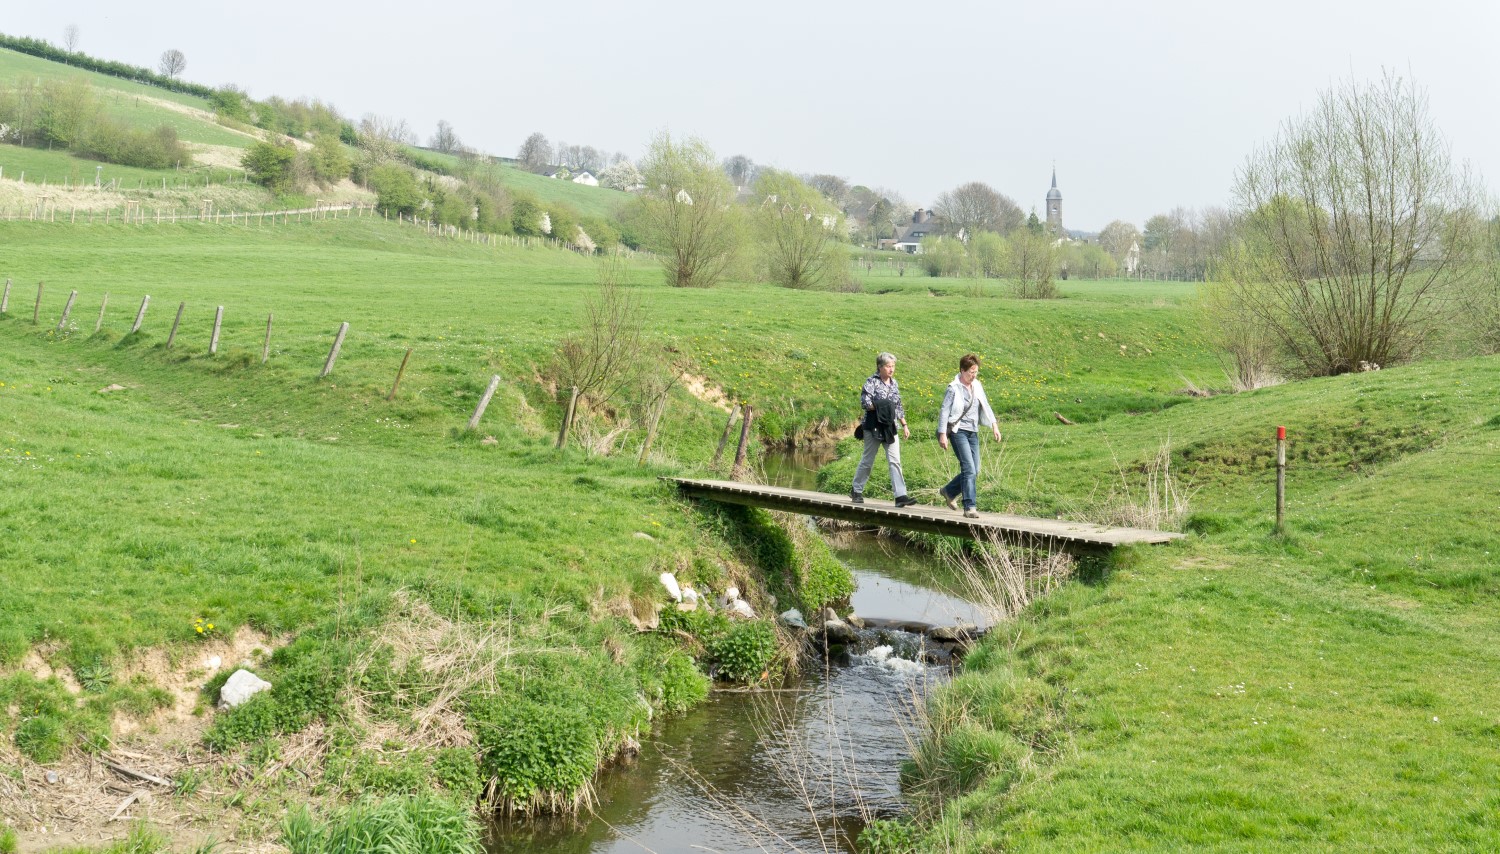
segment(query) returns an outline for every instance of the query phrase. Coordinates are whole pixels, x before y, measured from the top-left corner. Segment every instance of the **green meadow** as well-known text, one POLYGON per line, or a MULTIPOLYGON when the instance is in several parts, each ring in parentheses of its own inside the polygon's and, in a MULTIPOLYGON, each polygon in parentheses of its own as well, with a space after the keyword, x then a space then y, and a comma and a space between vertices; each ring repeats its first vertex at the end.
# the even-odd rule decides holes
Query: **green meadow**
MULTIPOLYGON (((625 283, 645 311, 649 358, 670 359, 756 410, 759 438, 769 445, 817 432, 843 436, 878 350, 894 351, 914 433, 904 452, 912 492, 927 503, 957 467, 930 436, 942 392, 964 351, 984 356, 983 381, 1002 416, 1003 446, 986 441, 981 508, 1099 520, 1149 502, 1146 478, 1162 452, 1187 506, 1179 524, 1193 535, 1174 546, 1134 550, 1095 566, 979 645, 958 679, 935 693, 907 781, 922 819, 909 833, 929 850, 1426 848, 1476 851, 1500 846, 1497 595, 1500 591, 1500 359, 1450 360, 1198 399, 1182 390, 1227 386, 1220 364, 1198 335, 1192 285, 1069 281, 1056 301, 1011 300, 1002 283, 871 276, 860 293, 794 291, 745 282, 705 290, 668 288, 648 258, 635 259, 625 283), (1287 533, 1271 534, 1275 425, 1291 433, 1287 533)), ((698 583, 764 583, 732 519, 680 502, 658 476, 708 473, 725 412, 676 388, 650 462, 636 466, 639 428, 624 433, 613 456, 553 448, 561 407, 548 370, 559 341, 577 328, 597 278, 596 261, 564 250, 472 245, 370 217, 263 225, 0 225, 0 277, 12 278, 9 310, 0 322, 0 673, 12 673, 31 651, 78 672, 101 674, 148 648, 191 656, 200 618, 227 634, 244 625, 296 642, 270 667, 294 682, 310 662, 335 661, 354 626, 380 637, 394 596, 415 596, 453 619, 512 624, 539 649, 570 649, 565 665, 536 653, 558 696, 519 694, 539 710, 577 703, 590 690, 624 710, 639 691, 670 706, 694 695, 668 656, 609 605, 657 599, 656 574, 667 569, 698 583), (462 429, 492 374, 502 379, 479 430, 462 429), (351 326, 332 376, 318 377, 340 322, 351 326), (207 352, 216 307, 225 307, 220 351, 207 352), (144 295, 152 297, 141 333, 127 334, 144 295), (385 400, 406 351, 412 355, 395 400, 385 400), (67 326, 56 328, 69 291, 80 292, 67 326), (186 304, 172 349, 164 347, 178 305, 186 304), (45 281, 38 325, 31 325, 37 281, 45 281), (260 363, 268 316, 273 316, 269 362, 260 363)), ((236 711, 209 738, 235 751, 340 713, 317 698, 286 702, 260 727, 236 711)), ((606 755, 601 734, 640 724, 638 712, 614 711, 577 723, 606 755)), ((336 750, 344 778, 377 792, 404 789, 336 750)), ((40 719, 0 706, 7 729, 41 744, 40 719)), ((848 488, 853 441, 823 477, 832 492, 848 488)), ((95 732, 57 707, 57 726, 85 741, 95 732)), ((115 709, 151 703, 113 685, 115 709)), ((0 692, 45 691, 12 675, 0 692)))

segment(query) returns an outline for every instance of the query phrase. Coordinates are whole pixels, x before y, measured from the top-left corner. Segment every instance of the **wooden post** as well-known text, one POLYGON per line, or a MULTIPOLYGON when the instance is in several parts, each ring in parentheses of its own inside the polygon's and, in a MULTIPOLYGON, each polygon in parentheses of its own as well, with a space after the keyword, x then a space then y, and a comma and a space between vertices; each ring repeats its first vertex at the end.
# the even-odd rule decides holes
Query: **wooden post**
POLYGON ((646 434, 638 459, 638 465, 643 465, 648 455, 655 438, 660 420, 670 399, 665 393, 661 399, 654 408, 649 421, 646 434))
POLYGON ((75 288, 70 294, 67 300, 59 322, 56 329, 59 332, 63 331, 66 325, 70 313, 77 296, 77 292, 75 288))
POLYGON ((346 334, 349 328, 349 322, 342 322, 324 366, 320 374, 320 378, 327 377, 332 371, 346 334))
POLYGON ((150 301, 150 296, 146 295, 143 299, 132 327, 131 334, 137 333, 140 329, 150 301))
POLYGON ((725 426, 723 430, 713 459, 712 466, 716 467, 720 464, 727 442, 729 436, 736 417, 739 413, 739 408, 731 406, 728 418, 725 426))
POLYGON ((753 408, 747 402, 744 406, 740 437, 731 474, 731 480, 738 480, 746 475, 745 468, 750 427, 753 419, 753 408))
POLYGON ((269 345, 271 338, 274 313, 268 313, 268 317, 265 337, 263 345, 262 360, 262 364, 266 364, 269 357, 269 345))
POLYGON ((4 286, 3 295, 0 295, 0 314, 8 313, 8 304, 12 283, 10 278, 6 278, 4 286))
POLYGON ((38 325, 39 321, 39 313, 40 303, 42 299, 44 283, 39 281, 38 285, 36 301, 35 300, 33 319, 33 325, 38 325))
POLYGON ((476 430, 481 419, 499 385, 501 378, 498 374, 493 375, 485 391, 467 425, 469 431, 476 430))
POLYGON ((393 400, 398 388, 408 361, 412 352, 412 348, 408 348, 403 359, 390 392, 387 397, 387 401, 393 400))
POLYGON ((216 312, 209 349, 209 355, 215 355, 217 350, 220 336, 221 326, 224 310, 224 306, 218 306, 216 312))
POLYGON ((166 349, 171 349, 181 320, 185 309, 185 300, 179 306, 167 340, 165 345, 166 349))
POLYGON ((1276 486, 1276 512, 1275 531, 1277 535, 1281 535, 1284 531, 1285 477, 1286 467, 1286 430, 1284 426, 1277 426, 1277 463, 1276 486))
POLYGON ((572 420, 576 409, 576 405, 579 394, 578 388, 574 385, 571 390, 571 395, 561 425, 556 447, 560 449, 564 447, 572 420))
POLYGON ((96 323, 95 334, 99 333, 102 327, 102 322, 108 302, 109 294, 105 293, 102 300, 101 305, 96 323))

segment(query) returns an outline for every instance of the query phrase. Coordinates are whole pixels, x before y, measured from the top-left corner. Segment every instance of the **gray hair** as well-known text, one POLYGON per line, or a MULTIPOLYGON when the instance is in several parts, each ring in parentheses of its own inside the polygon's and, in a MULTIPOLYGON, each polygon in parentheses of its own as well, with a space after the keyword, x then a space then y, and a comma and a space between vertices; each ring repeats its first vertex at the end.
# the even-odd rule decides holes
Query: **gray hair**
POLYGON ((886 364, 894 364, 896 361, 896 357, 894 354, 887 352, 881 352, 876 357, 876 366, 877 370, 882 366, 886 364))

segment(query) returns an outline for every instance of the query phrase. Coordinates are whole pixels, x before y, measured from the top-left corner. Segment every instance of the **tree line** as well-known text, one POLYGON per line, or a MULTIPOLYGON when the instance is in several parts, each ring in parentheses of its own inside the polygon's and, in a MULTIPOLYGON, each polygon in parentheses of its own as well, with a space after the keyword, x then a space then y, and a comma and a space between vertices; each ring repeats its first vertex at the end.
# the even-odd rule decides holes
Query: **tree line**
MULTIPOLYGON (((42 39, 12 36, 0 33, 0 46, 22 53, 115 77, 178 92, 210 98, 215 90, 211 87, 180 80, 178 76, 185 65, 185 59, 179 50, 168 50, 161 59, 163 71, 159 73, 147 68, 117 61, 100 59, 78 51, 57 47, 42 39)), ((69 30, 68 39, 76 44, 77 30, 69 30)))
POLYGON ((103 103, 88 80, 80 76, 67 80, 39 81, 25 77, 10 86, 0 87, 0 141, 25 146, 63 149, 83 158, 149 169, 160 169, 191 165, 192 157, 171 126, 163 124, 152 130, 136 129, 108 116, 103 103))

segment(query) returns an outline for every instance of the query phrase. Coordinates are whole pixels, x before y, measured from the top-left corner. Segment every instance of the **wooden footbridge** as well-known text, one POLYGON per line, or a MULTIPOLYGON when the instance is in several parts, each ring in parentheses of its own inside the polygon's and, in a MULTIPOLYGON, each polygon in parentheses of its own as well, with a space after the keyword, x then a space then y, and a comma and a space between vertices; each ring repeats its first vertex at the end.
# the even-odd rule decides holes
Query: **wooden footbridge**
POLYGON ((1105 553, 1118 546, 1134 544, 1160 544, 1184 537, 1176 533, 984 512, 970 519, 948 508, 916 505, 896 509, 891 502, 867 498, 864 504, 854 504, 847 495, 837 495, 783 487, 725 481, 666 478, 676 483, 682 493, 690 497, 834 519, 867 525, 977 539, 994 536, 1012 544, 1085 554, 1105 553))

